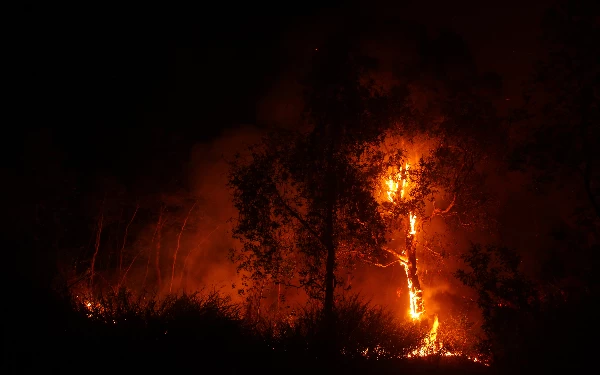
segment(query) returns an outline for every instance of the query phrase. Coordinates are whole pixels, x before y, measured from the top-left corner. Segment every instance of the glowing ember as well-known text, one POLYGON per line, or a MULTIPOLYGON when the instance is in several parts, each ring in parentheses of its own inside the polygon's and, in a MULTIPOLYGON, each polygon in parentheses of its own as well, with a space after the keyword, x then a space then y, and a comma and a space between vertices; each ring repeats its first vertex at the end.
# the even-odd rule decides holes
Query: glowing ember
MULTIPOLYGON (((422 357, 433 354, 440 351, 442 347, 442 344, 437 342, 437 332, 439 325, 439 321, 437 316, 436 316, 432 327, 429 333, 424 340, 424 344, 419 348, 414 350, 408 357, 422 357)), ((449 355, 455 355, 454 353, 449 355)))

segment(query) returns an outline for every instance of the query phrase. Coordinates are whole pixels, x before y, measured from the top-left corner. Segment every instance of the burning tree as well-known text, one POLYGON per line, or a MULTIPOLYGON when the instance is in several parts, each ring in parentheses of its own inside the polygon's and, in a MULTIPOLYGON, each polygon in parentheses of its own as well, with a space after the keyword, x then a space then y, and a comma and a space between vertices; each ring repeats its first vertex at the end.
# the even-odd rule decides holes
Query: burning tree
POLYGON ((342 284, 336 277, 336 270, 362 260, 384 268, 398 263, 405 267, 410 293, 411 316, 418 320, 424 312, 421 283, 417 266, 419 246, 429 245, 421 229, 435 218, 444 218, 448 223, 467 228, 486 221, 489 210, 482 209, 488 200, 483 188, 483 174, 478 164, 484 159, 484 145, 478 139, 478 127, 487 125, 488 107, 481 105, 474 95, 450 95, 434 103, 437 107, 434 115, 411 106, 407 100, 409 91, 397 89, 384 94, 374 88, 372 82, 365 79, 355 61, 346 59, 339 46, 326 51, 312 73, 305 104, 306 126, 295 130, 273 130, 252 148, 248 159, 239 156, 231 164, 229 184, 233 191, 233 202, 239 213, 233 235, 241 241, 241 247, 232 251, 233 259, 256 280, 271 279, 275 284, 303 288, 312 297, 322 300, 325 318, 332 316, 335 288, 342 284), (399 245, 397 238, 405 239, 399 245))
POLYGON ((410 298, 410 316, 417 321, 425 311, 422 296, 422 289, 417 264, 417 248, 435 251, 432 239, 435 231, 429 231, 429 235, 423 230, 435 219, 441 219, 455 229, 459 227, 468 228, 475 225, 482 228, 489 212, 482 208, 488 203, 489 196, 483 190, 483 176, 477 165, 482 160, 481 147, 466 148, 463 138, 444 137, 440 130, 434 138, 424 134, 415 137, 405 133, 401 134, 388 133, 385 143, 388 149, 394 150, 390 156, 387 169, 381 177, 379 195, 381 214, 384 218, 389 237, 379 253, 366 260, 380 267, 388 267, 398 263, 405 267, 410 298), (402 142, 402 136, 411 140, 402 142))

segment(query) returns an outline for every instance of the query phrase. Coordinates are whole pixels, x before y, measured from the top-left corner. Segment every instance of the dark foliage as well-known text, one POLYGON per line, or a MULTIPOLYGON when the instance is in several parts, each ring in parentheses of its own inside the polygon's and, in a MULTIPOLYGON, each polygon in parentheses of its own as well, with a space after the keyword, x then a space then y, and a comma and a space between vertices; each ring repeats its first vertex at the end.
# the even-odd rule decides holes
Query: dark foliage
POLYGON ((459 360, 440 361, 440 358, 411 361, 397 358, 418 346, 422 328, 411 324, 400 326, 391 313, 381 308, 372 306, 357 296, 346 297, 338 301, 334 312, 337 335, 335 341, 339 354, 334 357, 325 357, 321 343, 322 315, 318 307, 307 307, 293 322, 271 321, 251 322, 241 317, 239 307, 218 293, 210 291, 172 296, 160 300, 150 293, 135 296, 126 290, 122 289, 96 298, 92 305, 85 295, 60 296, 43 294, 38 291, 30 290, 31 301, 13 305, 17 309, 10 316, 10 327, 5 326, 5 339, 9 350, 5 352, 5 367, 8 373, 30 373, 40 371, 52 373, 93 373, 128 372, 143 373, 190 371, 203 373, 217 371, 224 374, 251 373, 279 373, 304 374, 308 371, 357 374, 361 373, 396 373, 399 369, 437 373, 485 373, 488 368, 459 360))
POLYGON ((490 355, 495 367, 501 370, 522 372, 521 371, 582 368, 589 364, 593 357, 594 346, 586 344, 590 338, 596 336, 598 330, 594 326, 595 313, 593 307, 597 294, 590 290, 584 293, 568 293, 563 290, 557 290, 553 285, 537 283, 527 278, 519 269, 520 259, 513 251, 505 247, 501 247, 473 245, 463 259, 472 270, 460 270, 455 274, 463 283, 475 289, 478 294, 477 302, 482 312, 484 322, 482 326, 487 336, 481 343, 480 350, 490 355))
MULTIPOLYGON (((335 336, 334 340, 335 350, 338 355, 338 360, 345 358, 358 359, 389 359, 404 356, 419 345, 424 332, 420 331, 420 327, 407 323, 403 323, 397 320, 392 312, 379 306, 373 306, 358 295, 344 295, 337 300, 334 311, 335 336)), ((303 308, 293 319, 281 320, 267 320, 261 321, 257 328, 279 351, 298 353, 304 353, 309 356, 319 356, 321 342, 323 338, 323 331, 321 308, 319 304, 313 303, 303 308)))

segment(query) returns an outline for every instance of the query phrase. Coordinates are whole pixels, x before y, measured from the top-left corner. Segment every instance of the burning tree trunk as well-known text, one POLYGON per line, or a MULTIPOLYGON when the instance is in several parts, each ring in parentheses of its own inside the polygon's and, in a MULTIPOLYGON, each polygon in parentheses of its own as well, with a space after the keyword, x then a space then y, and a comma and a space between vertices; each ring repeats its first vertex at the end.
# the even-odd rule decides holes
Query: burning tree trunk
POLYGON ((413 319, 418 319, 424 311, 424 308, 422 296, 422 291, 417 271, 416 243, 415 239, 416 231, 414 228, 416 217, 411 214, 410 216, 411 226, 407 234, 406 243, 406 249, 407 261, 403 264, 407 275, 409 293, 410 295, 410 314, 413 319))
POLYGON ((122 271, 123 258, 123 254, 125 249, 128 233, 129 228, 135 218, 136 215, 139 209, 139 204, 136 204, 136 207, 131 219, 126 226, 123 241, 122 246, 119 253, 119 277, 121 277, 122 271))
MULTIPOLYGON (((410 299, 410 308, 409 313, 413 319, 419 319, 425 311, 422 296, 422 290, 418 276, 417 267, 417 258, 416 253, 417 249, 416 234, 416 221, 417 217, 411 212, 409 215, 409 226, 406 232, 406 248, 401 254, 391 249, 384 249, 398 259, 387 265, 376 263, 377 266, 384 267, 400 262, 405 268, 410 299)), ((387 193, 387 197, 390 203, 396 204, 397 193, 400 183, 397 179, 401 179, 401 183, 400 198, 403 199, 408 185, 407 178, 408 176, 409 164, 407 163, 404 168, 404 175, 402 176, 402 171, 389 179, 386 183, 388 188, 387 193)))

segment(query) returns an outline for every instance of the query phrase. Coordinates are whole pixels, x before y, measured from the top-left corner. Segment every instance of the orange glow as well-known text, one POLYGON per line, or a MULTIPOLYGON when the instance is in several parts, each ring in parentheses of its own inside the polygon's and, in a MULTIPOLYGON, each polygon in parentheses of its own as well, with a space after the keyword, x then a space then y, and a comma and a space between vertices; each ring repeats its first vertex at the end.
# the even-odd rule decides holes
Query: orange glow
POLYGON ((404 266, 407 275, 407 279, 409 294, 409 300, 410 306, 409 313, 410 317, 414 320, 419 320, 425 309, 419 307, 423 305, 421 298, 417 292, 409 275, 409 271, 408 267, 405 263, 404 266))
POLYGON ((394 198, 393 197, 395 194, 398 188, 398 182, 396 182, 392 179, 389 179, 387 182, 388 187, 387 194, 388 200, 393 203, 394 202, 394 198))
MULTIPOLYGON (((408 262, 403 262, 406 273, 409 293, 409 303, 410 305, 409 314, 413 320, 418 320, 424 312, 423 303, 421 296, 422 292, 413 282, 410 275, 408 262)), ((394 176, 390 176, 388 180, 384 183, 388 186, 386 191, 388 200, 392 203, 396 203, 395 198, 400 184, 399 180, 401 180, 401 184, 400 199, 404 199, 405 193, 408 187, 408 180, 410 164, 406 163, 403 172, 402 169, 394 176)), ((416 229, 416 222, 417 216, 411 213, 409 215, 410 228, 407 231, 407 236, 410 242, 413 243, 417 234, 416 229)))
MULTIPOLYGON (((409 309, 408 314, 413 321, 419 321, 423 317, 425 312, 422 289, 414 283, 419 283, 416 271, 416 259, 417 215, 409 211, 409 226, 406 231, 407 247, 403 251, 393 252, 405 269, 409 294, 409 309)), ((437 314, 436 315, 431 329, 424 339, 423 344, 418 348, 407 355, 408 358, 415 357, 423 357, 436 354, 446 356, 461 356, 475 362, 483 362, 479 359, 474 357, 468 357, 462 353, 445 350, 442 342, 438 341, 438 330, 440 325, 437 314)), ((404 199, 409 187, 409 170, 410 164, 406 163, 403 170, 401 169, 395 176, 391 176, 385 181, 387 197, 388 201, 394 204, 399 203, 396 201, 397 193, 400 186, 400 199, 404 199)))

